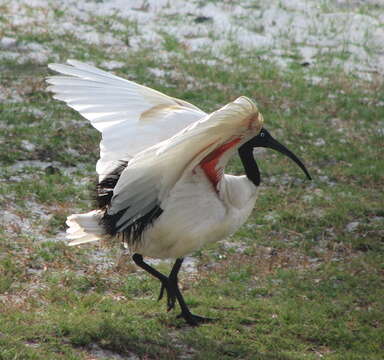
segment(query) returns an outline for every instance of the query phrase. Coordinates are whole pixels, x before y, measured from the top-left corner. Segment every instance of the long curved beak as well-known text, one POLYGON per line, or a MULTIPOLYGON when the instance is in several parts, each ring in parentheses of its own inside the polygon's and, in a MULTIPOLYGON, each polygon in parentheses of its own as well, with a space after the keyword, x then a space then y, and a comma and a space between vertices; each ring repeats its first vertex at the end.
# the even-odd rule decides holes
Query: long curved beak
POLYGON ((266 143, 261 146, 273 149, 285 155, 294 161, 303 171, 306 175, 309 180, 313 180, 312 179, 308 171, 302 161, 292 152, 272 137, 270 136, 266 142, 266 143))

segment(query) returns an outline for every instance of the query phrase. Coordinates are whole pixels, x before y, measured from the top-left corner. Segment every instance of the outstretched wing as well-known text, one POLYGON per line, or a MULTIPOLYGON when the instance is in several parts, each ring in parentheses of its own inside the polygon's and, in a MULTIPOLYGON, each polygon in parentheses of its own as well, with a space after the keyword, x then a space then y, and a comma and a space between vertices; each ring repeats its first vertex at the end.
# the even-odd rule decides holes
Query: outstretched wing
POLYGON ((55 93, 54 98, 66 102, 68 106, 76 110, 83 116, 90 121, 95 128, 102 133, 102 139, 100 145, 100 158, 96 167, 100 182, 116 165, 116 161, 128 160, 141 151, 162 141, 169 138, 185 127, 205 116, 207 114, 188 102, 168 96, 157 91, 124 79, 81 62, 73 60, 68 60, 69 65, 57 64, 50 64, 49 68, 64 75, 48 77, 47 82, 51 85, 47 89, 55 93))
POLYGON ((162 204, 170 190, 178 180, 194 171, 207 157, 230 142, 236 143, 237 147, 259 132, 262 126, 263 119, 254 102, 245 97, 241 97, 222 108, 187 127, 172 137, 140 153, 131 160, 123 171, 114 189, 112 200, 103 220, 109 234, 124 233, 129 237, 139 237, 141 233, 162 211, 162 204))

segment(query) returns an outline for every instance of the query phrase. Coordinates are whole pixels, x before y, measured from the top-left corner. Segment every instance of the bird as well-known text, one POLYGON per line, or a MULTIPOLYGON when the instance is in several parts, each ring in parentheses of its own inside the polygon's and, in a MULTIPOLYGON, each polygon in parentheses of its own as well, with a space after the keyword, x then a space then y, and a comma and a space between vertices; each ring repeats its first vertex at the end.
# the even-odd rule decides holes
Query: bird
POLYGON ((186 101, 166 95, 153 89, 122 78, 91 65, 75 60, 68 60, 66 64, 48 64, 50 69, 60 74, 51 76, 46 79, 54 98, 64 102, 83 116, 101 133, 100 156, 95 167, 98 177, 96 201, 98 207, 86 213, 69 215, 67 219, 69 245, 77 245, 105 239, 118 239, 129 251, 135 264, 159 280, 161 285, 158 301, 167 295, 167 311, 174 309, 177 301, 182 311, 178 317, 193 326, 208 322, 213 319, 193 314, 186 303, 179 287, 178 274, 185 257, 207 244, 221 240, 234 233, 244 224, 254 208, 260 183, 260 174, 253 150, 259 147, 271 148, 289 157, 303 170, 307 178, 312 179, 303 162, 291 151, 275 139, 264 126, 264 119, 255 102, 248 97, 242 96, 211 113, 207 113, 186 101), (160 272, 146 262, 143 257, 176 260, 168 276, 160 272), (238 153, 246 174, 237 176, 224 173, 225 165, 238 153))

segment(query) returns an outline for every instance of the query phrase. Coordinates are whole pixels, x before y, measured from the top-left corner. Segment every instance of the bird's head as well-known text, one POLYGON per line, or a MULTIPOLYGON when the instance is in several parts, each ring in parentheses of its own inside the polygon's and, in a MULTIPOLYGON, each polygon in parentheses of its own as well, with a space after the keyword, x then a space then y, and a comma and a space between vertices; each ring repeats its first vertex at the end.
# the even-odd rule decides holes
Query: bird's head
POLYGON ((293 153, 284 146, 274 139, 271 135, 266 129, 262 128, 258 135, 254 137, 245 143, 240 147, 238 151, 247 176, 250 181, 252 181, 257 187, 260 183, 260 173, 256 162, 253 155, 253 149, 257 147, 263 147, 270 148, 276 150, 292 159, 303 171, 306 175, 309 180, 311 180, 311 177, 305 166, 299 158, 293 153))

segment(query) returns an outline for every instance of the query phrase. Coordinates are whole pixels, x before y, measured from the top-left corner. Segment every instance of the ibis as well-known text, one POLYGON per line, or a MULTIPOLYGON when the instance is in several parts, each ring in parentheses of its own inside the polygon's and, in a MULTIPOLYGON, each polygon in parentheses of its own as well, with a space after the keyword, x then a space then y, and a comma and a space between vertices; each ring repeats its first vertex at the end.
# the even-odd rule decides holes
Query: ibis
POLYGON ((174 308, 177 301, 181 310, 180 317, 192 326, 211 320, 192 313, 184 300, 178 284, 178 273, 185 257, 206 244, 221 240, 233 233, 247 220, 255 204, 260 178, 260 172, 252 150, 258 147, 271 148, 291 158, 304 172, 310 180, 310 175, 301 160, 272 136, 263 126, 264 120, 254 101, 244 96, 240 97, 217 110, 208 114, 186 101, 172 97, 78 61, 68 59, 68 64, 49 64, 50 69, 61 74, 47 78, 48 90, 54 93, 54 98, 63 101, 82 115, 101 133, 100 156, 96 166, 98 176, 97 193, 97 208, 87 213, 70 215, 67 219, 69 245, 76 245, 115 237, 127 247, 135 263, 161 282, 159 301, 166 293, 168 311, 174 308), (176 259, 169 276, 161 273, 144 261, 144 256, 162 259, 176 259), (239 154, 246 175, 235 176, 224 173, 225 166, 234 154, 239 154))

